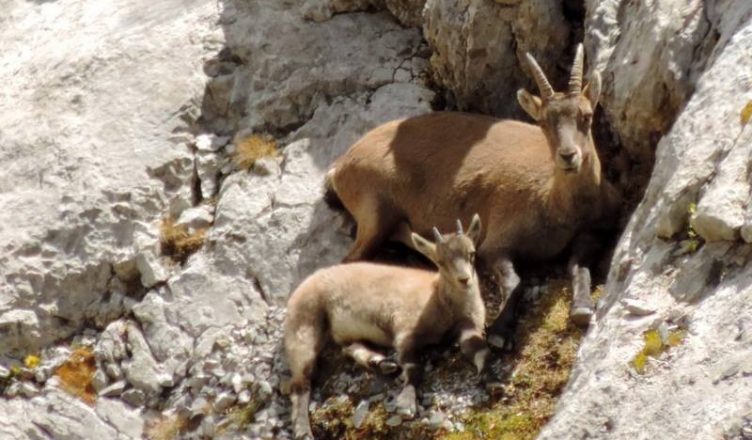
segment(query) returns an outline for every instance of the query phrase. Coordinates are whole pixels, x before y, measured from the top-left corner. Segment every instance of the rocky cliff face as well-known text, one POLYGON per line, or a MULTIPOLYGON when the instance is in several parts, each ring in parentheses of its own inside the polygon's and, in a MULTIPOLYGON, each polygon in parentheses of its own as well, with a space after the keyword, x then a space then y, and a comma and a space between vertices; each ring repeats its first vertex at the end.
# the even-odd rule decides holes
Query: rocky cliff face
MULTIPOLYGON (((618 245, 597 319, 585 338, 569 384, 549 425, 540 433, 543 438, 710 438, 750 436, 752 274, 748 266, 752 228, 749 162, 752 131, 739 113, 751 98, 752 7, 746 1, 554 2, 530 0, 406 1, 165 1, 119 0, 105 4, 70 0, 39 2, 11 0, 0 20, 0 77, 4 79, 0 115, 0 222, 0 391, 2 438, 168 438, 179 431, 182 437, 288 437, 283 363, 278 350, 284 301, 291 288, 314 269, 339 261, 349 245, 348 224, 321 200, 320 184, 329 163, 367 130, 390 119, 427 112, 442 105, 502 115, 519 115, 513 91, 531 84, 519 60, 526 50, 534 52, 556 86, 562 81, 574 42, 584 36, 589 57, 604 77, 601 124, 622 187, 639 192, 629 176, 653 176, 618 245), (170 259, 165 232, 202 245, 192 254, 170 259), (249 170, 243 158, 269 136, 277 143, 249 170)), ((428 383, 432 398, 457 397, 449 407, 467 407, 475 396, 464 393, 469 376, 428 383)), ((424 407, 427 424, 449 430, 463 429, 435 411, 429 398, 424 407)), ((346 388, 359 379, 339 376, 334 386, 346 388)))

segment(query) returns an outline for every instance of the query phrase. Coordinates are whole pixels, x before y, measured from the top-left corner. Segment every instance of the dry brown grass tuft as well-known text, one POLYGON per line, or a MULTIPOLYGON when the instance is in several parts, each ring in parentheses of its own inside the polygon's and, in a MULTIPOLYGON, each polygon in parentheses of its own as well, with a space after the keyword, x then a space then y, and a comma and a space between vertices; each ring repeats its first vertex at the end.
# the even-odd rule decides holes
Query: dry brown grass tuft
POLYGON ((192 232, 184 225, 176 225, 174 219, 168 217, 163 219, 160 228, 160 240, 162 253, 170 257, 177 262, 184 263, 188 256, 195 252, 203 245, 206 231, 203 227, 192 232))
POLYGON ((181 431, 186 425, 186 420, 175 413, 168 416, 163 416, 150 423, 146 430, 145 436, 150 440, 173 440, 178 439, 181 431))
POLYGON ((92 380, 96 370, 95 358, 90 348, 86 347, 79 347, 74 350, 66 361, 64 362, 56 369, 55 374, 60 378, 61 388, 67 392, 81 399, 90 404, 93 404, 96 398, 96 393, 92 385, 92 380))
POLYGON ((250 169, 257 159, 268 156, 274 156, 277 152, 277 144, 275 139, 269 135, 263 134, 252 134, 252 135, 234 140, 234 144, 236 148, 232 156, 232 160, 236 167, 240 169, 250 169))

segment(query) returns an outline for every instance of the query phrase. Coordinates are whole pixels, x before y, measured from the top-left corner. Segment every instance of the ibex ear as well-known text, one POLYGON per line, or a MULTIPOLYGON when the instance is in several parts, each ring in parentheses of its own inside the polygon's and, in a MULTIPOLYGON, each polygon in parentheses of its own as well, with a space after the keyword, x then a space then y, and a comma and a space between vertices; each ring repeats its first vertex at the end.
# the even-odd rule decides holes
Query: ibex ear
POLYGON ((591 80, 585 87, 583 93, 590 102, 594 110, 598 102, 601 91, 601 81, 600 74, 596 71, 594 71, 591 76, 592 76, 591 80))
POLYGON ((542 102, 541 98, 530 93, 523 89, 519 89, 517 92, 517 97, 518 101, 521 106, 535 121, 539 121, 542 117, 541 110, 542 106, 542 102))
POLYGON ((476 212, 472 218, 471 222, 466 233, 466 234, 473 242, 476 247, 479 243, 481 232, 481 221, 479 216, 476 212))
POLYGON ((411 233, 411 238, 415 249, 419 251, 433 262, 437 263, 436 245, 425 239, 420 235, 415 233, 411 233))

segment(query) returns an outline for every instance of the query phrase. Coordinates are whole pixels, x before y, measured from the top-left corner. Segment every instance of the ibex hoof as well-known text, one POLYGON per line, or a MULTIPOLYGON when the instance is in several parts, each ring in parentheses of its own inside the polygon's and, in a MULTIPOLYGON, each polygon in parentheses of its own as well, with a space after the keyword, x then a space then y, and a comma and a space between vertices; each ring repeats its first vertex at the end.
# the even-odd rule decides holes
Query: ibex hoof
POLYGON ((389 375, 398 372, 400 368, 399 364, 392 360, 384 359, 379 362, 377 367, 380 373, 384 375, 389 375))
POLYGON ((571 310, 570 314, 570 318, 572 322, 581 327, 587 327, 590 323, 593 314, 593 310, 588 307, 576 307, 571 310))
POLYGON ((377 357, 369 360, 369 366, 371 370, 378 372, 383 375, 390 375, 399 371, 400 367, 398 363, 390 359, 385 358, 381 357, 377 357))

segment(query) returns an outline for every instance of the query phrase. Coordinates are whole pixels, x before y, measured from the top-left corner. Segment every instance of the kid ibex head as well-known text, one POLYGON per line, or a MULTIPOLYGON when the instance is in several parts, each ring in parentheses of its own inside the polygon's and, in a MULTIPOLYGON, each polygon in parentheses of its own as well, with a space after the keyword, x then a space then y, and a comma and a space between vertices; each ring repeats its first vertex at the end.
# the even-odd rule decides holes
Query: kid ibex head
POLYGON ((548 141, 556 166, 563 171, 576 173, 580 170, 584 158, 591 154, 591 138, 590 131, 593 112, 597 104, 601 87, 600 74, 592 71, 590 83, 583 87, 583 46, 578 44, 566 93, 555 92, 539 65, 530 53, 526 54, 527 61, 540 93, 540 98, 521 88, 517 93, 518 100, 523 109, 539 124, 548 141))
POLYGON ((437 228, 433 227, 434 244, 413 232, 411 236, 415 248, 435 263, 441 273, 453 284, 462 288, 468 288, 477 277, 474 266, 475 252, 481 233, 481 223, 479 215, 475 214, 472 219, 467 231, 464 231, 461 222, 457 219, 457 232, 450 234, 442 235, 437 228))

